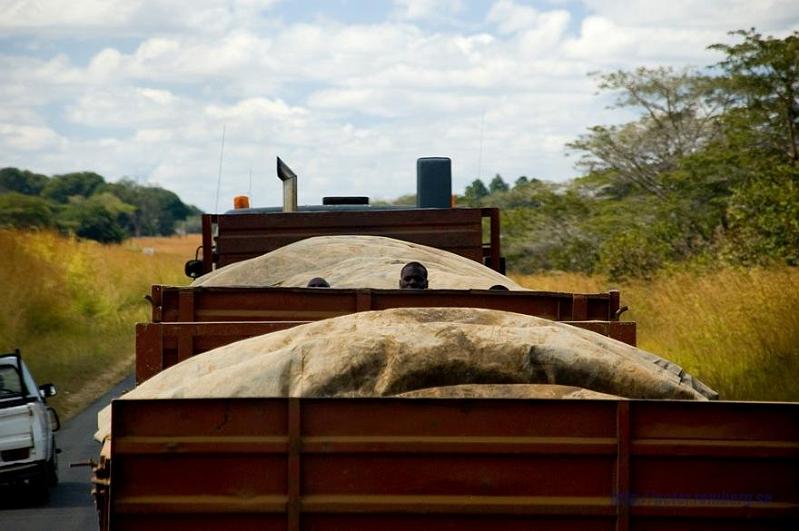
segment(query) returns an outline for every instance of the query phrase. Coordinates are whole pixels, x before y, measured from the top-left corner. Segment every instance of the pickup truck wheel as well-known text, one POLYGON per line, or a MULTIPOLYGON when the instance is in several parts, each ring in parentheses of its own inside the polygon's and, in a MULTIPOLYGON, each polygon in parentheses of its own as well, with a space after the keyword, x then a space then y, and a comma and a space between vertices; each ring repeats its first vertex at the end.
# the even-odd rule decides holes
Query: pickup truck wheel
POLYGON ((34 503, 41 504, 48 502, 50 493, 50 486, 49 484, 50 480, 49 465, 45 465, 35 479, 30 483, 34 503))
POLYGON ((55 454, 50 461, 48 461, 46 468, 47 482, 48 487, 54 487, 59 483, 57 457, 55 454))

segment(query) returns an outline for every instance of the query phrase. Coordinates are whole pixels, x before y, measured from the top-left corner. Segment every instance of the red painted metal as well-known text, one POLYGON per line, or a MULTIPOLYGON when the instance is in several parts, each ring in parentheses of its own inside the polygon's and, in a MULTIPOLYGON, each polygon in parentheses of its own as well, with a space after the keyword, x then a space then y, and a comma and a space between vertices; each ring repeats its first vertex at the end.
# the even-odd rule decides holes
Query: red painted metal
POLYGON ((401 529, 525 529, 616 530, 689 529, 788 529, 799 525, 799 404, 713 402, 635 401, 368 399, 233 399, 117 401, 113 402, 112 477, 114 487, 110 493, 110 529, 232 529, 401 529))
POLYGON ((163 370, 183 360, 195 355, 236 341, 293 327, 308 321, 279 321, 277 322, 241 322, 175 323, 139 323, 136 327, 136 380, 138 385, 163 370))
POLYGON ((202 225, 202 251, 203 273, 207 273, 212 271, 214 262, 213 249, 213 227, 216 223, 217 215, 210 215, 204 214, 201 219, 202 225))
POLYGON ((499 209, 495 208, 482 208, 482 216, 489 219, 489 242, 486 248, 484 244, 484 258, 489 258, 488 266, 497 271, 501 271, 500 231, 500 222, 499 209))
MULTIPOLYGON (((138 323, 136 329, 136 380, 138 385, 166 368, 170 367, 187 358, 233 342, 293 327, 310 321, 254 321, 250 322, 210 322, 138 323)), ((594 321, 565 321, 564 323, 595 332, 626 343, 635 346, 635 322, 594 321)))
MULTIPOLYGON (((550 529, 554 530, 785 529, 799 526, 799 404, 655 401, 587 401, 484 399, 334 399, 234 399, 114 401, 111 447, 94 474, 102 531, 153 530, 417 530, 550 529)), ((241 339, 328 317, 373 309, 446 306, 488 308, 536 315, 573 324, 635 345, 635 323, 619 321, 619 293, 584 294, 469 290, 311 290, 299 288, 183 288, 152 286, 153 323, 137 326, 137 380, 141 381, 189 356, 241 339)), ((320 234, 379 234, 444 248, 500 268, 499 213, 497 209, 446 209, 434 211, 203 216, 203 263, 206 270, 266 252, 289 242, 320 234), (482 239, 482 219, 489 218, 487 246, 482 239)))
POLYGON ((407 307, 467 307, 505 310, 560 321, 585 320, 615 321, 618 308, 618 298, 609 293, 583 294, 528 291, 461 290, 339 289, 225 287, 180 287, 153 285, 151 294, 153 309, 152 322, 316 320, 348 314, 360 311, 407 307), (184 296, 184 292, 193 292, 192 298, 184 296))
POLYGON ((616 414, 616 437, 617 449, 615 486, 616 508, 616 531, 629 531, 630 527, 630 413, 629 402, 618 402, 616 414))
POLYGON ((492 268, 499 270, 500 260, 499 218, 498 209, 458 208, 454 209, 429 209, 276 213, 217 215, 203 215, 204 272, 210 272, 213 266, 220 267, 263 254, 294 242, 314 236, 329 235, 364 234, 389 237, 442 249, 481 262, 485 256, 481 221, 485 217, 489 219, 488 257, 492 268))

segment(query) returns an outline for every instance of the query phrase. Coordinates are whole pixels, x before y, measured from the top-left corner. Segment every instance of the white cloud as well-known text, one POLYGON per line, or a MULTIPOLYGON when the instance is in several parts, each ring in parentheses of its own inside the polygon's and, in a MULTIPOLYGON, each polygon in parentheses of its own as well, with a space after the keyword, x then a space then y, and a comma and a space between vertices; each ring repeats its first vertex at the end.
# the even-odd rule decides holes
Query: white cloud
POLYGON ((291 106, 280 100, 272 100, 265 98, 251 98, 237 102, 235 105, 225 106, 210 105, 203 110, 208 117, 224 122, 231 122, 243 125, 256 125, 263 121, 280 122, 282 126, 290 126, 294 127, 303 126, 307 123, 308 112, 304 108, 291 106))
POLYGON ((124 0, 85 0, 81 2, 64 2, 56 0, 13 0, 3 4, 10 4, 1 7, 4 14, 0 19, 0 27, 20 29, 24 28, 65 27, 81 27, 100 26, 117 27, 128 21, 141 6, 141 2, 124 0))
POLYGON ((598 15, 610 18, 619 25, 637 27, 659 27, 705 29, 728 31, 748 28, 754 26, 766 31, 794 26, 799 22, 799 3, 794 0, 706 0, 699 2, 692 0, 671 0, 667 2, 659 0, 629 0, 622 2, 615 0, 581 0, 587 8, 598 15))
POLYGON ((66 118, 73 123, 94 128, 114 127, 129 128, 173 125, 189 108, 191 102, 181 100, 168 91, 143 87, 113 87, 115 88, 91 90, 80 96, 74 104, 66 108, 66 118))
POLYGON ((540 13, 534 7, 519 4, 510 0, 500 0, 492 5, 487 17, 488 21, 497 24, 499 31, 504 34, 513 33, 520 30, 529 29, 536 25, 540 13))
POLYGON ((582 59, 586 59, 596 62, 613 62, 624 56, 633 52, 640 43, 629 31, 625 31, 608 18, 597 16, 589 16, 582 21, 580 34, 578 38, 567 41, 564 46, 564 51, 570 56, 582 59))
POLYGON ((216 33, 238 27, 247 27, 263 23, 262 14, 281 0, 195 0, 188 2, 181 0, 82 0, 70 2, 59 0, 7 0, 0 3, 0 29, 13 33, 60 36, 73 35, 76 30, 82 30, 93 36, 102 35, 117 37, 123 35, 151 35, 166 31, 216 33))
POLYGON ((557 180, 573 176, 572 161, 564 157, 563 144, 590 126, 628 118, 605 108, 586 72, 657 64, 704 65, 717 60, 704 46, 725 38, 725 31, 763 21, 783 33, 797 28, 796 8, 779 0, 763 3, 713 0, 697 6, 678 0, 669 4, 635 1, 623 9, 617 1, 585 0, 588 16, 577 19, 568 2, 553 1, 532 6, 520 1, 499 0, 468 22, 465 2, 397 1, 385 21, 348 23, 345 15, 288 20, 274 13, 274 1, 204 0, 194 3, 131 0, 124 3, 77 1, 69 14, 56 1, 10 2, 0 12, 0 28, 21 45, 0 52, 4 80, 0 85, 0 158, 2 162, 53 174, 90 168, 112 179, 128 175, 166 186, 202 208, 213 209, 223 126, 226 132, 221 198, 245 192, 253 169, 254 204, 280 204, 280 186, 274 175, 274 155, 281 155, 300 175, 300 200, 318 204, 322 195, 349 194, 391 197, 414 191, 415 158, 439 154, 453 158, 455 189, 460 190, 480 173, 484 177, 500 172, 509 182, 521 174, 557 180), (128 37, 123 44, 97 36, 128 37), (483 154, 479 157, 480 133, 483 121, 483 154), (91 47, 73 36, 91 37, 91 47), (767 9, 780 9, 781 21, 767 9))
POLYGON ((445 18, 450 15, 456 14, 463 9, 463 0, 393 0, 395 7, 395 16, 401 19, 412 20, 431 19, 438 19, 445 18))
POLYGON ((25 151, 36 151, 40 150, 51 149, 57 146, 64 141, 56 132, 49 128, 26 125, 22 124, 4 123, 0 123, 0 155, 7 149, 25 151))

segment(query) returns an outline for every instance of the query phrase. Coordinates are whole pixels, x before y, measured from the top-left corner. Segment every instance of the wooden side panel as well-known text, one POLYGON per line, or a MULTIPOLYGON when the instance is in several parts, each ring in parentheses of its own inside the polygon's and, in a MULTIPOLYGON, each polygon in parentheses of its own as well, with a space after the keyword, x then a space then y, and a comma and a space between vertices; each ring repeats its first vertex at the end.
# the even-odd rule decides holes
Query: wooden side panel
POLYGON ((113 402, 112 468, 110 510, 111 529, 228 529, 235 525, 245 529, 329 530, 338 529, 508 529, 630 530, 691 529, 791 529, 799 523, 799 404, 652 401, 372 399, 272 399, 143 400, 113 402))

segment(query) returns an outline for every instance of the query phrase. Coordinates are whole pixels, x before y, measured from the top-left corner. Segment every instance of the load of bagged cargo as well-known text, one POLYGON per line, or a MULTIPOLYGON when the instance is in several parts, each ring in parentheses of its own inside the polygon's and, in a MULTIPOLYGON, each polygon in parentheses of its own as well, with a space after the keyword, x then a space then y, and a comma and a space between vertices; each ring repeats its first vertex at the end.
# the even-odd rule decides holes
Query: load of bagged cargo
POLYGON ((258 257, 231 264, 200 277, 193 282, 191 286, 305 287, 310 279, 317 277, 325 278, 332 288, 354 288, 397 289, 400 269, 404 264, 414 261, 424 264, 428 272, 429 288, 434 289, 485 289, 498 284, 514 290, 524 289, 507 277, 473 260, 439 249, 386 237, 362 235, 318 236, 295 242, 258 257))
MULTIPOLYGON (((469 308, 405 308, 359 313, 319 321, 233 343, 183 361, 148 380, 122 398, 303 397, 437 396, 442 397, 487 396, 595 398, 608 395, 631 398, 707 400, 718 395, 674 364, 652 354, 592 332, 556 322, 509 312, 469 308)), ((99 417, 98 439, 111 432, 108 407, 99 417)))

